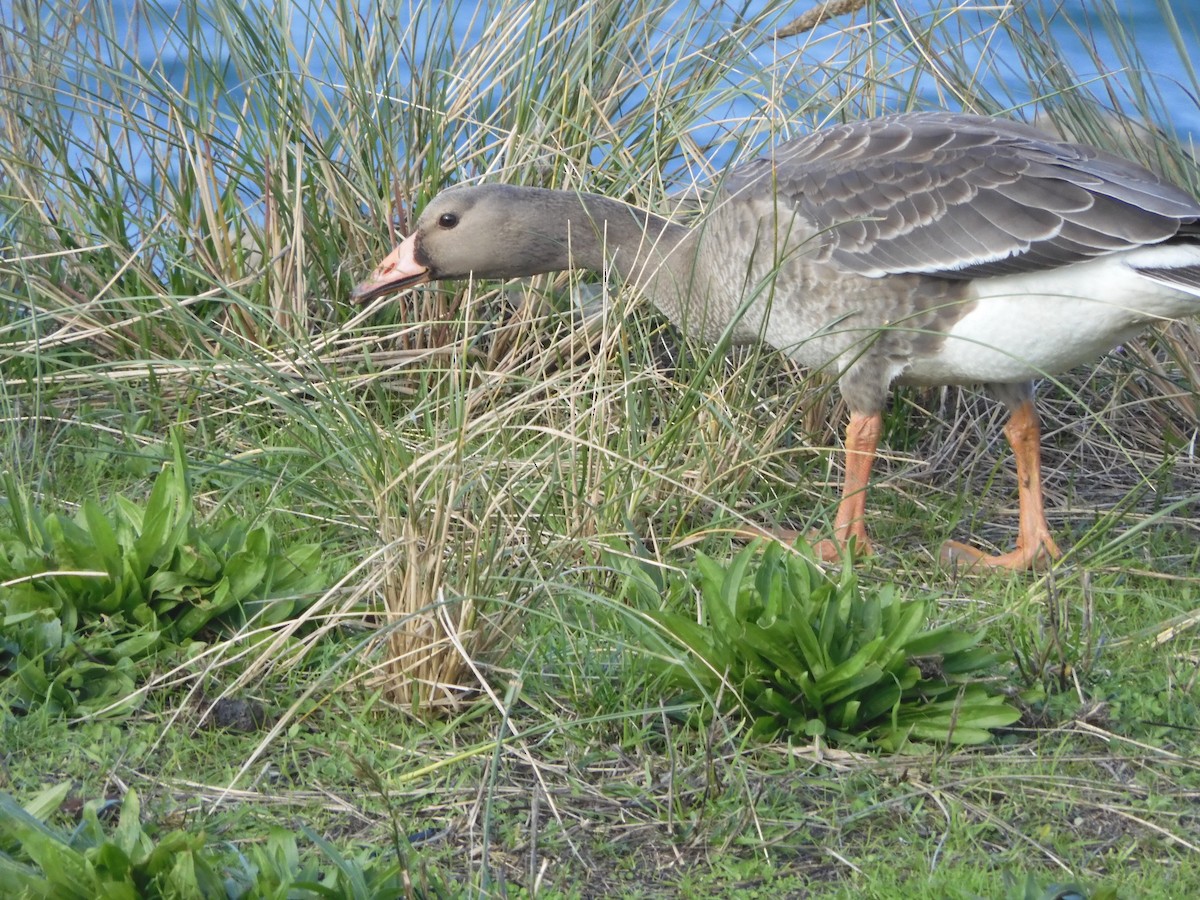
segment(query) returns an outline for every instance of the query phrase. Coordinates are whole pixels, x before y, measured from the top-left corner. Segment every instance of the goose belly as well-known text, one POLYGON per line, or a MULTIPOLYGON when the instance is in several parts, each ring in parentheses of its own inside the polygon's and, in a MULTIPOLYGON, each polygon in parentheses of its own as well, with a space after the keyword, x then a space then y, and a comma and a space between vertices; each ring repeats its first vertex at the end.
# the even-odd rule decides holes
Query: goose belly
POLYGON ((913 357, 900 371, 898 381, 915 384, 1016 383, 1057 374, 1098 358, 1117 344, 1139 333, 1148 323, 1200 313, 1200 298, 1141 276, 1130 264, 1154 265, 1153 248, 1132 252, 1048 271, 977 279, 967 292, 974 307, 950 328, 939 348, 930 353, 913 357), (1149 259, 1135 258, 1146 253, 1149 259))

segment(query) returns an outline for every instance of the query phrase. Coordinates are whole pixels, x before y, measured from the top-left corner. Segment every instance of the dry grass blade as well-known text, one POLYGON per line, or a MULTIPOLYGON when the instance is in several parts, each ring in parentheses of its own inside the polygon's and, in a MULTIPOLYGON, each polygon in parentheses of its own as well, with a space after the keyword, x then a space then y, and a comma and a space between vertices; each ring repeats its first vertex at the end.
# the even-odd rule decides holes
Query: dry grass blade
POLYGON ((470 646, 472 655, 482 654, 488 649, 476 634, 476 609, 470 598, 447 600, 445 580, 445 547, 450 535, 450 519, 439 510, 432 525, 418 529, 410 516, 398 521, 386 502, 379 515, 384 549, 381 561, 386 568, 383 589, 386 623, 387 656, 379 679, 388 699, 419 714, 447 715, 459 711, 480 688, 466 677, 471 672, 462 650, 464 643, 470 646))

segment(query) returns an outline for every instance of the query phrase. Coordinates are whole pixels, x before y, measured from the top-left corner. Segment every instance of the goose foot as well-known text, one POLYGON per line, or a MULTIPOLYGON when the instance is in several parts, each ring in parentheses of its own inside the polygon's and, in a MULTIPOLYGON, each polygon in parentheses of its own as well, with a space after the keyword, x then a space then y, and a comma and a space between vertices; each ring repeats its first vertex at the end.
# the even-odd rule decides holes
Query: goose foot
POLYGON ((1040 429, 1032 398, 1025 388, 1014 393, 1010 416, 1004 431, 1014 452, 1018 482, 1019 522, 1016 549, 1001 555, 989 555, 969 545, 953 541, 943 543, 939 556, 944 565, 955 566, 964 571, 984 569, 1004 569, 1019 571, 1048 567, 1062 555, 1052 536, 1045 516, 1040 464, 1040 429))
POLYGON ((1055 560, 1059 559, 1062 554, 1052 538, 1047 533, 1030 542, 1018 540, 1017 548, 1005 554, 990 555, 973 546, 955 541, 945 541, 940 550, 939 559, 944 566, 957 568, 962 571, 989 569, 1006 569, 1012 571, 1038 570, 1050 568, 1055 560))

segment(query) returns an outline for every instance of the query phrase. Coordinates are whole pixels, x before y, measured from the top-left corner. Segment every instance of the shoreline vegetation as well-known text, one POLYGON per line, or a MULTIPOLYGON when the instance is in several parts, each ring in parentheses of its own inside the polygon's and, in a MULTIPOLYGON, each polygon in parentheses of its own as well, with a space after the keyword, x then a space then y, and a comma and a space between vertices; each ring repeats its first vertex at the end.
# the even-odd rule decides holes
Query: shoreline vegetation
POLYGON ((360 311, 348 293, 443 186, 475 179, 596 191, 666 214, 700 194, 728 163, 829 122, 931 106, 1018 117, 1129 156, 1200 194, 1200 171, 1163 98, 1167 81, 1198 97, 1196 22, 1157 2, 1163 40, 1148 54, 1114 0, 1096 0, 1085 27, 1049 28, 1058 4, 854 2, 713 6, 640 0, 457 3, 18 3, 0 15, 0 894, 93 896, 117 883, 140 896, 394 896, 1071 897, 1200 895, 1198 632, 1200 615, 1200 325, 1165 323, 1088 368, 1040 385, 1048 516, 1068 555, 1046 574, 963 576, 937 567, 936 546, 965 533, 1007 547, 1015 518, 999 406, 974 390, 899 391, 888 413, 871 512, 876 555, 851 567, 818 567, 782 547, 747 546, 744 534, 761 525, 827 532, 836 502, 838 405, 830 380, 762 347, 731 352, 685 340, 637 297, 582 273, 422 289, 360 311), (821 627, 785 619, 801 603, 821 627))

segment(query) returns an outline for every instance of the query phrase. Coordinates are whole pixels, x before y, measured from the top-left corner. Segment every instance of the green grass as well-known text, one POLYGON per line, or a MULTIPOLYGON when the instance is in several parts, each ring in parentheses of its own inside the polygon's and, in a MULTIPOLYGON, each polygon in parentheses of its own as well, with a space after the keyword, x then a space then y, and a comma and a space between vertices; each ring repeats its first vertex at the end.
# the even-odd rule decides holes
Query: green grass
POLYGON ((200 831, 233 847, 265 847, 271 827, 310 828, 343 849, 389 851, 392 832, 425 836, 413 853, 469 895, 1019 897, 1004 875, 1134 896, 1189 897, 1200 893, 1196 690, 1200 547, 1200 468, 1194 444, 1200 407, 1200 339, 1194 325, 1172 326, 1041 389, 1050 520, 1070 555, 1051 575, 961 578, 936 568, 936 548, 947 536, 1010 546, 1016 523, 1011 461, 994 404, 958 390, 898 394, 869 510, 878 555, 860 565, 862 584, 937 603, 940 621, 987 632, 988 644, 1021 660, 1005 671, 1014 689, 1042 688, 1048 696, 991 747, 893 756, 751 740, 732 718, 695 729, 666 696, 638 639, 645 605, 606 561, 624 556, 651 570, 690 570, 697 550, 722 561, 738 552, 734 532, 754 523, 828 530, 836 497, 841 404, 826 383, 762 348, 727 356, 680 338, 636 298, 614 290, 590 308, 579 297, 595 280, 571 274, 512 286, 452 285, 407 296, 367 316, 347 305, 348 292, 442 185, 471 178, 595 189, 663 210, 726 159, 826 121, 918 105, 918 81, 951 107, 1029 115, 1027 87, 1061 130, 1131 153, 1196 190, 1200 175, 1173 134, 1155 80, 1173 76, 1200 94, 1185 54, 1197 35, 1173 19, 1179 58, 1146 60, 1107 3, 1102 18, 1133 84, 1078 83, 1030 9, 972 12, 948 2, 933 16, 882 2, 823 31, 771 44, 766 38, 798 11, 785 4, 755 6, 734 25, 714 21, 702 3, 679 15, 654 2, 490 3, 471 40, 448 40, 448 23, 468 2, 417 15, 392 4, 336 5, 306 44, 301 11, 223 1, 185 6, 173 23, 178 43, 203 47, 172 69, 148 47, 117 41, 107 3, 89 4, 78 23, 56 7, 16 3, 0 22, 0 465, 44 510, 74 513, 86 499, 146 498, 177 430, 187 451, 199 521, 265 522, 283 546, 320 543, 332 582, 300 618, 259 635, 218 635, 146 666, 137 709, 74 720, 0 710, 0 788, 24 803, 52 784, 74 785, 54 823, 70 831, 83 801, 138 791, 147 829, 200 831), (272 716, 267 730, 244 734, 200 728, 203 709, 222 696, 261 699, 272 716), (414 699, 389 657, 422 634, 443 638, 414 699), (1020 48, 1021 70, 990 80, 997 40, 1020 48), (1147 140, 1137 124, 1148 117, 1169 131, 1147 140), (749 99, 754 116, 730 115, 732 98, 749 99), (130 135, 151 149, 133 159, 130 135))

